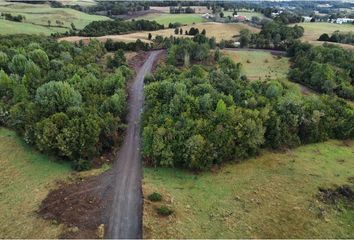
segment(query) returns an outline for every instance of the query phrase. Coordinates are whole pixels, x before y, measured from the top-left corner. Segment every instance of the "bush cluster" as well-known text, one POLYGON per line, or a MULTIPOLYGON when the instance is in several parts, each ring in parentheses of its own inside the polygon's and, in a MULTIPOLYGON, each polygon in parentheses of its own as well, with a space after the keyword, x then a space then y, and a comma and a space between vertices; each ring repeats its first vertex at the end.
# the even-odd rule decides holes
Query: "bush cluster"
POLYGON ((148 196, 148 198, 149 200, 154 202, 161 201, 162 199, 162 195, 156 192, 154 192, 148 196))
POLYGON ((174 209, 173 211, 172 209, 168 207, 163 205, 164 206, 157 207, 156 210, 159 215, 164 216, 168 216, 174 213, 174 209))

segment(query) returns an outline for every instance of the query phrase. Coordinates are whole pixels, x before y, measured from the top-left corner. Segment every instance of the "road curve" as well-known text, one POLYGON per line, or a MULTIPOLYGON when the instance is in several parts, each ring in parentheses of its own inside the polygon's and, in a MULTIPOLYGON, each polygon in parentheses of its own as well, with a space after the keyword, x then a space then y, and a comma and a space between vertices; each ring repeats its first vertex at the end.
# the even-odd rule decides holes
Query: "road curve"
POLYGON ((142 167, 139 147, 140 143, 140 115, 144 100, 143 93, 144 79, 145 75, 151 71, 154 62, 160 51, 151 51, 146 61, 140 69, 130 87, 129 91, 129 111, 127 120, 128 124, 126 134, 123 145, 119 152, 117 161, 113 167, 112 190, 113 197, 111 205, 108 208, 108 226, 106 230, 106 238, 132 239, 142 238, 142 211, 143 199, 141 187, 142 167))

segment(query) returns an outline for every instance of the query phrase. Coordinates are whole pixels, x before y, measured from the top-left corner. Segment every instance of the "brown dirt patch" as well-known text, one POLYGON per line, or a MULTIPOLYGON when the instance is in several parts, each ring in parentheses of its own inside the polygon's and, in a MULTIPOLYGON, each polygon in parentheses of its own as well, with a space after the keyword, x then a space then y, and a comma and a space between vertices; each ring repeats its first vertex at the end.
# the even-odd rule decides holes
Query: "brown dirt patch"
POLYGON ((90 177, 85 179, 76 176, 73 183, 58 183, 59 188, 50 192, 46 198, 41 204, 37 213, 45 219, 50 220, 54 222, 63 224, 68 227, 68 230, 60 235, 60 238, 98 238, 97 231, 98 227, 104 222, 102 213, 104 205, 102 199, 102 185, 99 185, 101 176, 90 177))
POLYGON ((148 56, 148 52, 142 51, 140 51, 135 54, 131 54, 131 56, 127 59, 128 63, 128 66, 132 68, 137 72, 142 65, 143 65, 146 60, 148 56))
POLYGON ((319 188, 319 197, 323 202, 336 205, 341 202, 345 202, 347 206, 353 209, 354 209, 354 193, 353 189, 349 186, 348 185, 345 185, 334 188, 319 188))
POLYGON ((165 63, 167 58, 167 52, 168 51, 165 50, 161 51, 161 54, 160 52, 156 59, 157 59, 159 60, 155 61, 152 67, 152 72, 155 72, 158 65, 159 67, 160 65, 165 63))

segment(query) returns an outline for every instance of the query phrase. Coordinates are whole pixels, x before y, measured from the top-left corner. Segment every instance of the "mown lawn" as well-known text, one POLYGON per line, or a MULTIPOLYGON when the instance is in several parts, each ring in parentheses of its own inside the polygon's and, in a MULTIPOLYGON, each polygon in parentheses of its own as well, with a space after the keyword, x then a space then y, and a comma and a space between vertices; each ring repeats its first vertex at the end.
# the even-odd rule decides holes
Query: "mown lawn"
POLYGON ((200 14, 173 14, 165 13, 167 14, 161 13, 153 13, 141 17, 138 19, 154 20, 159 23, 164 24, 166 28, 167 27, 169 23, 174 23, 179 22, 177 23, 185 24, 200 23, 205 21, 200 14))
POLYGON ((285 79, 287 75, 290 65, 288 57, 278 57, 271 54, 271 53, 260 50, 258 51, 234 51, 224 50, 221 52, 229 56, 236 62, 240 62, 242 65, 242 70, 243 74, 247 76, 249 80, 253 80, 280 79, 285 79))
POLYGON ((0 238, 56 238, 62 229, 62 226, 55 225, 38 217, 35 212, 40 204, 56 181, 66 179, 72 171, 69 164, 59 163, 52 158, 39 153, 28 146, 12 131, 0 127, 0 238))
POLYGON ((197 174, 182 170, 161 168, 144 168, 144 191, 145 197, 153 192, 160 192, 163 196, 163 202, 155 203, 145 200, 144 211, 144 238, 151 238, 354 238, 354 211, 347 209, 339 210, 318 200, 317 196, 319 187, 332 187, 336 185, 349 184, 349 178, 354 176, 354 141, 345 142, 332 140, 324 143, 307 145, 281 153, 277 152, 265 152, 260 156, 238 163, 229 163, 217 170, 197 174), (161 217, 156 214, 155 208, 162 205, 167 205, 175 211, 170 217, 161 217))

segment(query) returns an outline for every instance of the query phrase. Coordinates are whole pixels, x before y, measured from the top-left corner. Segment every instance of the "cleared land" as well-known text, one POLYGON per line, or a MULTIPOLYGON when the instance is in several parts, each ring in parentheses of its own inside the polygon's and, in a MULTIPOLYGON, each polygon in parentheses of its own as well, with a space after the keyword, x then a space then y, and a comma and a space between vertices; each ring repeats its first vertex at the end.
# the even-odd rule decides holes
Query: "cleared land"
POLYGON ((95 5, 97 4, 95 0, 59 0, 62 4, 67 5, 72 5, 89 6, 95 5))
POLYGON ((136 18, 139 19, 153 20, 155 21, 166 26, 170 23, 175 23, 177 22, 183 24, 190 24, 203 22, 206 20, 199 14, 182 14, 156 13, 152 13, 136 18))
POLYGON ((144 168, 144 192, 145 196, 144 215, 144 238, 150 238, 350 238, 354 236, 354 210, 345 209, 337 210, 332 206, 317 200, 318 187, 331 187, 335 184, 341 185, 350 183, 348 178, 353 177, 354 161, 354 142, 329 141, 324 143, 308 145, 283 153, 264 152, 261 156, 236 164, 227 164, 217 171, 197 174, 181 170, 158 168, 144 168), (156 206, 167 205, 175 211, 170 217, 161 217, 156 214, 156 206), (147 201, 147 195, 157 191, 163 195, 163 202, 153 202, 147 201))
MULTIPOLYGON (((230 40, 235 39, 235 36, 237 36, 241 30, 246 28, 253 32, 257 32, 260 30, 258 29, 242 23, 234 23, 230 24, 218 23, 201 23, 182 27, 183 33, 193 27, 198 28, 201 32, 204 28, 206 31, 206 36, 210 37, 214 36, 218 42, 222 40, 230 40)), ((153 38, 159 35, 166 37, 172 36, 179 37, 192 37, 187 35, 174 34, 174 29, 162 29, 164 30, 154 31, 149 32, 147 31, 127 34, 119 35, 109 35, 96 38, 103 42, 109 38, 115 41, 131 42, 139 39, 145 42, 150 42, 148 39, 148 34, 151 33, 153 38)), ((75 36, 71 37, 60 38, 63 40, 72 42, 76 42, 80 40, 89 41, 90 38, 86 37, 80 37, 75 36)))
POLYGON ((0 20, 0 30, 1 28, 0 34, 17 34, 21 33, 28 34, 38 34, 49 35, 53 33, 60 32, 65 32, 68 30, 64 28, 48 27, 40 26, 29 23, 22 23, 9 21, 1 19, 0 20))
MULTIPOLYGON (((296 24, 303 27, 304 27, 305 33, 304 31, 304 36, 300 39, 315 45, 320 45, 324 43, 316 40, 324 33, 331 34, 335 31, 348 32, 354 31, 354 25, 350 24, 342 24, 324 23, 320 22, 314 23, 305 22, 307 23, 302 23, 296 24)), ((350 49, 354 49, 352 45, 336 43, 330 43, 333 44, 339 45, 345 48, 350 49)))
POLYGON ((91 22, 98 20, 107 20, 108 18, 103 16, 91 15, 68 8, 52 8, 47 4, 35 4, 13 3, 0 2, 0 13, 9 13, 13 15, 21 15, 25 16, 25 21, 20 23, 11 21, 1 20, 0 21, 1 34, 24 33, 32 34, 33 33, 41 33, 47 35, 56 32, 65 32, 71 27, 71 23, 75 24, 76 28, 81 29, 91 22), (48 27, 48 19, 50 22, 50 27, 48 27), (57 21, 63 23, 62 25, 58 24, 57 21))
POLYGON ((0 223, 0 238, 56 238, 63 227, 40 218, 35 213, 40 203, 46 196, 50 189, 54 184, 56 180, 67 178, 71 172, 70 165, 57 163, 52 159, 35 151, 24 143, 16 136, 14 132, 0 127, 0 223))
POLYGON ((263 50, 255 51, 236 51, 224 50, 221 52, 229 56, 236 62, 240 62, 242 65, 242 70, 243 74, 247 76, 248 79, 253 80, 279 79, 286 79, 287 74, 290 66, 289 59, 286 57, 281 57, 273 55, 269 52, 261 51, 263 50))
MULTIPOLYGON (((210 14, 211 10, 208 10, 207 7, 203 6, 191 6, 195 11, 195 13, 201 14, 209 12, 210 14)), ((168 13, 169 15, 170 11, 170 7, 162 7, 156 6, 152 6, 151 5, 150 10, 160 11, 158 12, 164 13, 168 13)))

